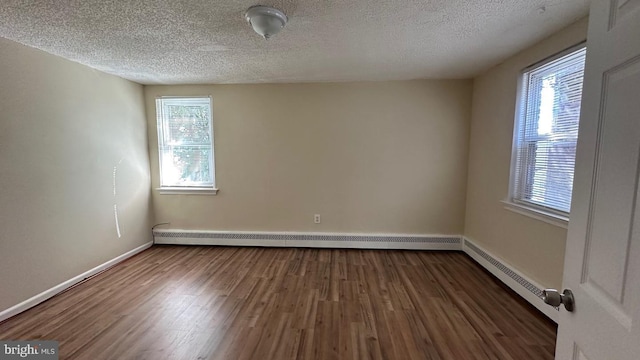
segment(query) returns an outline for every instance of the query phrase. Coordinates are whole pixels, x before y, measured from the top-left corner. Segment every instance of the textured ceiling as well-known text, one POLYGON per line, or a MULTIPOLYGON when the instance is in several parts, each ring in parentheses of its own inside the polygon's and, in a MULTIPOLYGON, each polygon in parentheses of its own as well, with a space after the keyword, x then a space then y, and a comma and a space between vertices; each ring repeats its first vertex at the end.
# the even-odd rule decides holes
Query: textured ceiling
POLYGON ((382 80, 429 78, 465 78, 473 76, 511 55, 588 14, 588 0, 240 0, 120 0, 50 0, 46 1, 0 0, 0 36, 16 41, 143 84, 238 83, 382 80), (268 41, 256 35, 243 18, 244 10, 255 4, 276 6, 289 16, 287 27, 268 41))

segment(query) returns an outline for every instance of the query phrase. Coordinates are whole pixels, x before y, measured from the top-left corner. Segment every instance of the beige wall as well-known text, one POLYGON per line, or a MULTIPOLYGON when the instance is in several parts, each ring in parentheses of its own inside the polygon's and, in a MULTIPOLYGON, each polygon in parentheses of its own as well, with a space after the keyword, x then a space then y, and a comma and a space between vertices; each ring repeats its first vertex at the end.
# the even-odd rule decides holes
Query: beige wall
POLYGON ((142 86, 88 68, 52 55, 0 38, 0 192, 0 312, 151 240, 149 220, 150 209, 148 157, 142 86), (114 203, 118 208, 122 238, 116 234, 114 203), (116 166, 116 195, 114 195, 114 166, 116 166))
POLYGON ((586 39, 587 20, 584 19, 534 46, 512 57, 474 80, 467 196, 465 235, 528 276, 544 286, 560 288, 562 279, 566 230, 504 209, 501 200, 507 199, 508 191, 513 131, 518 77, 522 69, 586 39))
POLYGON ((391 233, 459 234, 463 231, 471 92, 471 81, 411 81, 356 83, 181 86, 145 86, 153 189, 159 186, 156 123, 154 98, 163 95, 213 95, 217 182, 220 192, 215 196, 191 195, 160 195, 153 190, 155 222, 171 222, 168 228, 182 229, 391 233), (313 213, 322 214, 322 224, 313 224, 313 213))

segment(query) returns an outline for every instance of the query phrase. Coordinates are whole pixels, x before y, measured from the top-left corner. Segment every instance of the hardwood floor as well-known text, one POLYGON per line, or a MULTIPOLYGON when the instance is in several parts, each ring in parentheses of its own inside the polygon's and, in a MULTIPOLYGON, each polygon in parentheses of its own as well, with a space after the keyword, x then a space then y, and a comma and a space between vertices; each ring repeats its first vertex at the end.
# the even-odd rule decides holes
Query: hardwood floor
POLYGON ((0 325, 0 339, 47 339, 60 341, 60 359, 403 359, 553 359, 556 326, 502 285, 463 253, 451 252, 255 248, 156 246, 0 325))

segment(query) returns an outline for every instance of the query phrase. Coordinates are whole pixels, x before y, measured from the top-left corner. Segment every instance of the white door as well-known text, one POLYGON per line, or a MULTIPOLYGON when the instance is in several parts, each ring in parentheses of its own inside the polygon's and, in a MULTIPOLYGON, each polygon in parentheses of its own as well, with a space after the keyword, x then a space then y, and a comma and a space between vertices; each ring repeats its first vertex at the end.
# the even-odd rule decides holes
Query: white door
POLYGON ((575 311, 571 313, 561 308, 556 355, 556 360, 640 360, 640 203, 639 199, 640 149, 640 0, 592 0, 590 15, 580 129, 577 154, 572 208, 568 235, 564 275, 564 287, 572 290, 575 298, 575 311))

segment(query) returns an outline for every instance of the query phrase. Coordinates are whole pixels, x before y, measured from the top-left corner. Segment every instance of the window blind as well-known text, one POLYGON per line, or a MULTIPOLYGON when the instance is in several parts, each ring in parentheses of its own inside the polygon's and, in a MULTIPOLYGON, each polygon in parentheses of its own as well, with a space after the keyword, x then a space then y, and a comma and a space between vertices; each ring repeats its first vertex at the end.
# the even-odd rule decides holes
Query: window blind
POLYGON ((554 60, 525 71, 523 75, 520 109, 515 145, 515 164, 512 200, 518 203, 537 207, 567 216, 570 210, 579 122, 586 51, 585 47, 554 60))

